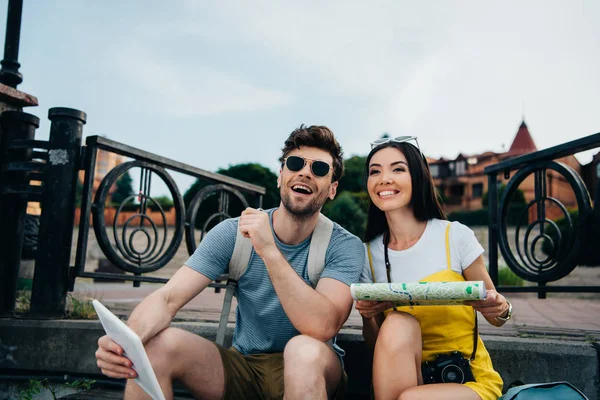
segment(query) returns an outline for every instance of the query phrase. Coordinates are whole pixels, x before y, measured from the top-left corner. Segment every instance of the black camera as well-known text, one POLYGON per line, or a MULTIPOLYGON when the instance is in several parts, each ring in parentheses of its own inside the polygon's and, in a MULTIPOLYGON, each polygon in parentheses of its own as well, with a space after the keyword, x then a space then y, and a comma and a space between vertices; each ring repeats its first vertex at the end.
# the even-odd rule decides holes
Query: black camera
POLYGON ((466 382, 475 381, 475 380, 470 367, 470 361, 464 358, 460 352, 456 351, 450 354, 443 354, 438 356, 434 361, 422 363, 422 371, 423 379, 425 384, 434 383, 457 383, 461 384, 466 382))

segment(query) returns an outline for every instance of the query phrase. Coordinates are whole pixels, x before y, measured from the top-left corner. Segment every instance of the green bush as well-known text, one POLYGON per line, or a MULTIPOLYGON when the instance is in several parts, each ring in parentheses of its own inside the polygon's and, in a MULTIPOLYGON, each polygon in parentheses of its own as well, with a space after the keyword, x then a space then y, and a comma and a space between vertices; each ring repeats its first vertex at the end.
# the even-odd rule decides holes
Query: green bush
MULTIPOLYGON (((456 211, 449 214, 447 218, 451 221, 457 221, 468 226, 489 226, 489 211, 486 207, 479 210, 465 211, 456 211)), ((521 205, 514 205, 509 208, 507 219, 508 226, 515 226, 519 223, 519 219, 525 207, 521 205)))
MULTIPOLYGON (((173 207, 173 201, 170 197, 166 196, 160 196, 153 198, 156 203, 158 203, 165 212, 169 210, 173 207)), ((158 210, 159 208, 152 201, 148 201, 148 206, 153 210, 158 210)))
POLYGON ((498 281, 499 285, 504 286, 524 286, 525 281, 514 273, 509 267, 503 267, 498 269, 498 281))

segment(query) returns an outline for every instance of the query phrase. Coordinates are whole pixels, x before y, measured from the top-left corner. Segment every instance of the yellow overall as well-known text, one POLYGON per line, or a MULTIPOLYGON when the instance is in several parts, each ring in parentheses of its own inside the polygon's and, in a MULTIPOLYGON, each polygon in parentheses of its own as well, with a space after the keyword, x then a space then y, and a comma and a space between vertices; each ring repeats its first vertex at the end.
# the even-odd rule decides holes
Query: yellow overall
MULTIPOLYGON (((419 322, 422 334, 423 345, 422 354, 422 362, 431 361, 435 359, 437 355, 459 351, 467 360, 472 356, 474 342, 475 314, 471 306, 405 306, 396 308, 395 310, 408 313, 414 316, 419 322)), ((500 397, 503 383, 501 377, 493 368, 491 359, 479 335, 475 359, 471 363, 471 369, 476 381, 463 383, 473 390, 484 400, 496 400, 500 397)), ((450 223, 445 232, 447 269, 430 275, 419 281, 423 282, 442 282, 465 281, 464 277, 451 269, 449 234, 450 223)), ((368 253, 373 279, 375 275, 369 245, 368 253)), ((385 311, 385 315, 394 310, 390 309, 385 311)))

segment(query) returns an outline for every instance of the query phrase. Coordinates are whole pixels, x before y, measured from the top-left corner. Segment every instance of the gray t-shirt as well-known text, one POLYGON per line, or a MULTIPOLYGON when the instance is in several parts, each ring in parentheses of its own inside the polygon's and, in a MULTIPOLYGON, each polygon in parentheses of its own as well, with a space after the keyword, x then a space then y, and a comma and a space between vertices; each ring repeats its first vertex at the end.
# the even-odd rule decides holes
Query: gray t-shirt
MULTIPOLYGON (((255 253, 253 248, 247 270, 238 282, 236 320, 233 342, 233 346, 243 354, 282 352, 289 339, 299 334, 286 315, 272 284, 263 260, 255 253)), ((239 217, 222 222, 209 231, 185 265, 213 280, 220 275, 228 271, 228 267, 234 247, 239 217)), ((335 222, 332 235, 325 257, 325 265, 321 278, 333 278, 348 285, 358 282, 364 264, 365 254, 362 242, 335 222)), ((305 284, 310 285, 307 267, 308 254, 311 237, 299 244, 293 246, 282 243, 274 233, 276 245, 290 265, 303 280, 305 284)), ((272 228, 272 217, 274 209, 269 209, 268 212, 272 228)))

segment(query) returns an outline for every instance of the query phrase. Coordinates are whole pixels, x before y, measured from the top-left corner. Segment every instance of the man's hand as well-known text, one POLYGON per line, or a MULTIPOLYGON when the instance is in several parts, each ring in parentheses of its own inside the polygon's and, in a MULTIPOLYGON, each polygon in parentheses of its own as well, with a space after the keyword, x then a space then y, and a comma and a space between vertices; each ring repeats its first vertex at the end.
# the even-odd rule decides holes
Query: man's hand
POLYGON ((120 346, 107 336, 105 335, 98 340, 98 349, 95 354, 97 359, 97 364, 103 374, 112 378, 122 379, 129 378, 137 378, 137 373, 132 368, 132 361, 123 356, 124 351, 121 346, 120 346))
POLYGON ((251 239, 254 249, 259 256, 264 260, 269 253, 274 251, 278 251, 273 235, 268 215, 266 212, 248 207, 242 213, 239 220, 238 225, 241 232, 244 236, 251 239))
POLYGON ((508 304, 504 296, 494 290, 487 290, 485 300, 471 301, 465 301, 464 304, 467 305, 472 306, 478 311, 486 318, 493 318, 497 317, 502 316, 507 312, 508 308, 508 304))
POLYGON ((371 318, 394 306, 394 302, 372 301, 356 301, 355 307, 363 318, 371 318))

